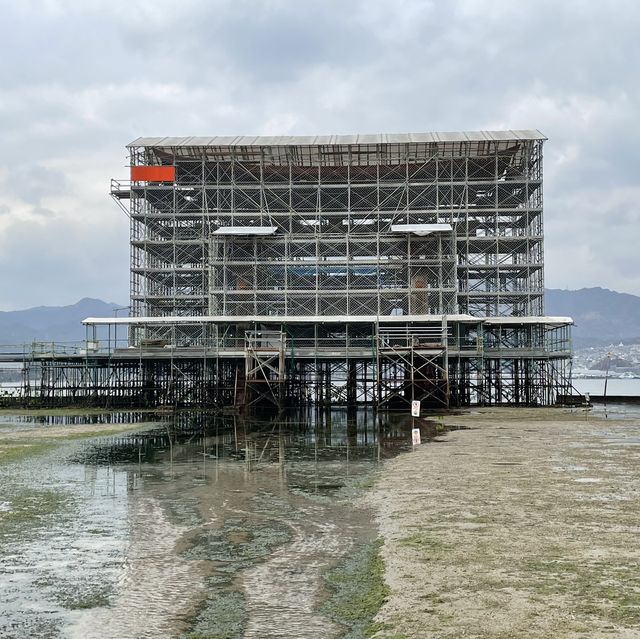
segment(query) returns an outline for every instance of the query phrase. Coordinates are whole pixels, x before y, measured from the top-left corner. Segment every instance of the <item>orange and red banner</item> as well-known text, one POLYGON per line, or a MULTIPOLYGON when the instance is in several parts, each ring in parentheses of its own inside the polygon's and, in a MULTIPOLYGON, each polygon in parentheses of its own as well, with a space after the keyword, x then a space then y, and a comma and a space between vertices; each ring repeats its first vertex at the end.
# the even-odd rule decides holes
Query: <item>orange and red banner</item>
POLYGON ((131 180, 134 181, 159 182, 171 182, 175 181, 175 166, 131 166, 131 180))

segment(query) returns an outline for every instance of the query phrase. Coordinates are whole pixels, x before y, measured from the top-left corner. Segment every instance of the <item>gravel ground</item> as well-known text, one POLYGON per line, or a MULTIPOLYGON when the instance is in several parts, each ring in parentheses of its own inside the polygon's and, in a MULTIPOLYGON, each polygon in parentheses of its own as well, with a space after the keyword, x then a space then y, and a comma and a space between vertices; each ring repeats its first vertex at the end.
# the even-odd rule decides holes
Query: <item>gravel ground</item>
POLYGON ((582 410, 550 409, 505 409, 495 408, 444 418, 447 424, 467 429, 448 432, 432 442, 388 462, 371 494, 383 543, 382 553, 391 594, 376 619, 382 629, 374 636, 395 638, 466 637, 509 638, 640 637, 640 420, 613 421, 596 418, 582 410))

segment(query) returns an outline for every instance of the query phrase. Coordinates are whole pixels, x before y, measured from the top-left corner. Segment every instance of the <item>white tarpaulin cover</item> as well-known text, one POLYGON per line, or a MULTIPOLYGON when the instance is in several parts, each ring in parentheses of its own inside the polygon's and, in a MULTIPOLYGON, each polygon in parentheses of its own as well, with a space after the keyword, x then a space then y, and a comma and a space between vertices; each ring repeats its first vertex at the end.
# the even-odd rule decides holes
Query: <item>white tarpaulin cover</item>
POLYGON ((437 223, 435 224, 395 224, 391 226, 391 231, 399 233, 411 233, 420 236, 424 236, 436 232, 443 232, 452 231, 452 225, 445 223, 437 223))
POLYGON ((248 236, 255 235, 274 235, 278 227, 272 226, 249 226, 245 227, 239 226, 227 226, 225 227, 221 227, 211 233, 214 235, 248 236))

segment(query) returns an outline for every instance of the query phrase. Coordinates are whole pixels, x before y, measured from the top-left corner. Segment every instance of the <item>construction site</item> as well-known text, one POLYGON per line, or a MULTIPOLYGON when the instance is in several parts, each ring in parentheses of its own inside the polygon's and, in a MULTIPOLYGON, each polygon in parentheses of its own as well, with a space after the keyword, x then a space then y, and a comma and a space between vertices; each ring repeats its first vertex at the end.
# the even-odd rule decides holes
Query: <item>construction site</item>
POLYGON ((111 181, 111 196, 130 219, 130 305, 128 317, 86 318, 86 342, 73 348, 51 345, 25 350, 23 396, 51 406, 82 402, 104 406, 190 406, 217 407, 373 405, 380 409, 403 408, 418 399, 426 408, 497 404, 539 406, 564 402, 571 394, 571 318, 544 316, 543 135, 535 130, 473 132, 301 137, 227 137, 139 138, 128 145, 130 176, 111 181))

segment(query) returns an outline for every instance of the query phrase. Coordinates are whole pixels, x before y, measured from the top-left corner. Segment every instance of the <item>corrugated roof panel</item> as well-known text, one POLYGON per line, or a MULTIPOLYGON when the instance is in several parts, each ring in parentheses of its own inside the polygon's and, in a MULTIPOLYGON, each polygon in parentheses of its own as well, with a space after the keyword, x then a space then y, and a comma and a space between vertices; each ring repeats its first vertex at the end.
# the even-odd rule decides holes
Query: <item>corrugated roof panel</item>
POLYGON ((128 147, 138 147, 155 146, 159 145, 161 141, 165 139, 164 137, 140 137, 126 146, 128 147))
POLYGON ((492 135, 491 139, 495 141, 499 141, 518 140, 522 139, 516 132, 509 130, 505 130, 503 131, 495 131, 491 132, 492 135))
POLYGON ((534 139, 547 140, 548 138, 542 133, 538 129, 534 130, 521 130, 513 131, 513 133, 519 135, 521 139, 534 139))
POLYGON ((262 146, 277 146, 281 144, 282 137, 278 136, 260 136, 260 141, 262 146))
POLYGON ((469 141, 486 141, 490 138, 487 138, 486 132, 482 131, 466 131, 465 134, 469 141))
POLYGON ((352 135, 335 135, 335 144, 344 145, 354 145, 358 143, 358 134, 352 135))
POLYGON ((384 136, 386 138, 385 142, 392 144, 405 144, 416 140, 413 139, 413 134, 388 134, 384 136))
POLYGON ((318 145, 332 145, 333 143, 333 136, 329 135, 318 135, 320 136, 315 136, 315 138, 313 144, 318 145))
POLYGON ((308 144, 315 145, 321 145, 326 144, 325 139, 329 139, 329 136, 302 136, 304 137, 308 137, 313 140, 308 144))
POLYGON ((161 146, 174 147, 180 146, 184 141, 190 139, 189 137, 165 137, 159 145, 161 146))
POLYGON ((376 134, 362 134, 357 136, 358 144, 380 144, 386 140, 382 139, 387 137, 386 135, 376 134))
POLYGON ((302 145, 309 145, 309 146, 317 144, 316 139, 317 141, 317 136, 308 135, 310 136, 291 136, 286 139, 293 139, 297 141, 292 143, 302 145))
POLYGON ((254 145, 259 146, 260 144, 258 141, 258 136, 238 136, 229 146, 250 146, 254 145))
POLYGON ((238 138, 238 136, 216 136, 211 139, 213 140, 212 145, 215 146, 228 146, 233 144, 238 138))
POLYGON ((211 146, 215 138, 209 137, 199 137, 195 136, 190 138, 189 139, 189 146, 193 146, 202 147, 211 146))
POLYGON ((465 132, 443 132, 433 134, 442 142, 464 142, 468 139, 465 132))

